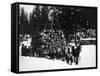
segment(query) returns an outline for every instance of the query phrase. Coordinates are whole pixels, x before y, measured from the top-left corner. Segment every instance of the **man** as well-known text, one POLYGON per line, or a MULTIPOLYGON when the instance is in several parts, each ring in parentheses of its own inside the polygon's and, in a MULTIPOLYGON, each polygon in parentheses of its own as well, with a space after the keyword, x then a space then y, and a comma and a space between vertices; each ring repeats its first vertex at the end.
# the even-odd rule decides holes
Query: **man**
POLYGON ((73 61, 72 56, 72 51, 71 46, 67 46, 66 59, 67 63, 71 65, 72 65, 73 61))
POLYGON ((74 58, 74 62, 75 62, 77 66, 79 58, 79 57, 81 49, 81 46, 79 42, 76 47, 76 49, 73 45, 72 48, 72 54, 74 58))

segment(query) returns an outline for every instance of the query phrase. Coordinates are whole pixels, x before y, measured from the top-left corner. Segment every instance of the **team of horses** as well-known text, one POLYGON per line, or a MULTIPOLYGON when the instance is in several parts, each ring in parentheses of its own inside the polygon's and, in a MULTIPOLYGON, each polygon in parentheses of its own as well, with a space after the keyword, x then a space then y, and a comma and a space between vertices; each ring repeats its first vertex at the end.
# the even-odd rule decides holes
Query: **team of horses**
POLYGON ((80 55, 81 49, 81 44, 80 43, 74 44, 76 43, 70 43, 72 44, 68 44, 65 49, 61 49, 61 51, 58 51, 54 53, 53 52, 51 53, 52 52, 46 53, 44 53, 40 51, 35 51, 35 49, 30 48, 26 48, 28 47, 24 46, 24 43, 22 46, 22 52, 21 50, 22 54, 20 55, 25 56, 38 57, 46 57, 44 58, 55 60, 55 59, 65 61, 69 64, 72 65, 74 63, 77 65, 79 62, 80 55))

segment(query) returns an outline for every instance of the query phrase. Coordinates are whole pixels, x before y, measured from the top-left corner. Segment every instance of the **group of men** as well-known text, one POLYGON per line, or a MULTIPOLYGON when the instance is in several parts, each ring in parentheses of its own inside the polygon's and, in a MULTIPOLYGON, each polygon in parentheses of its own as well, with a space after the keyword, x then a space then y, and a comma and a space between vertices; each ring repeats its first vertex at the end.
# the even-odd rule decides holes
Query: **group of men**
POLYGON ((63 50, 60 51, 58 51, 56 53, 48 53, 48 54, 38 53, 35 51, 33 49, 27 48, 26 46, 24 46, 24 44, 22 45, 22 56, 39 56, 39 57, 44 57, 47 58, 48 57, 50 59, 54 60, 54 59, 58 59, 58 60, 66 61, 69 64, 72 65, 72 63, 75 63, 77 65, 79 61, 80 56, 79 56, 81 51, 81 46, 80 43, 74 46, 73 45, 68 45, 68 46, 66 46, 67 48, 63 50), (39 55, 37 55, 37 54, 39 54, 39 55), (34 51, 34 52, 33 51, 34 51), (36 55, 35 55, 36 54, 36 55))
POLYGON ((74 45, 69 45, 67 48, 66 56, 66 60, 68 64, 72 65, 72 63, 75 63, 77 65, 79 61, 80 58, 81 46, 80 42, 76 44, 74 42, 74 45))

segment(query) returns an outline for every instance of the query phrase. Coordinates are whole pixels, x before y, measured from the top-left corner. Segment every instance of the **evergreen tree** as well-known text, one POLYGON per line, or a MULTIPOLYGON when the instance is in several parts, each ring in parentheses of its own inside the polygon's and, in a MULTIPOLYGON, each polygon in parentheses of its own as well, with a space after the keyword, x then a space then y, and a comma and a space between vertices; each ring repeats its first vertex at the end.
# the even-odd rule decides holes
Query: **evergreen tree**
POLYGON ((21 8, 21 13, 19 17, 19 33, 21 34, 25 34, 29 33, 29 29, 30 29, 28 20, 27 16, 28 16, 26 12, 25 12, 23 8, 21 8))
POLYGON ((39 6, 36 6, 30 15, 30 25, 32 28, 32 35, 34 35, 38 33, 39 31, 40 19, 40 11, 39 6))

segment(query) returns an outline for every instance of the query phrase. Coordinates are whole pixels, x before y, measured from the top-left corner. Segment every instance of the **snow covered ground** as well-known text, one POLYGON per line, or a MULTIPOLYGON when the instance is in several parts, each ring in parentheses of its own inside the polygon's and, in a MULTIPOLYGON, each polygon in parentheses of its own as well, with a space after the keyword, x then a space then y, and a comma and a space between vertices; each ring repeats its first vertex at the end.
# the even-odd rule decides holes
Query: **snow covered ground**
POLYGON ((65 61, 57 60, 52 61, 54 60, 48 60, 50 59, 43 58, 29 57, 19 56, 19 71, 30 71, 39 70, 43 70, 58 69, 63 69, 76 68, 80 68, 91 67, 95 67, 96 65, 96 55, 95 57, 96 53, 96 46, 94 45, 83 45, 82 48, 82 50, 80 54, 81 57, 80 58, 79 64, 77 65, 74 64, 74 63, 71 65, 67 64, 65 61))
POLYGON ((82 38, 79 40, 96 40, 96 38, 82 38))

